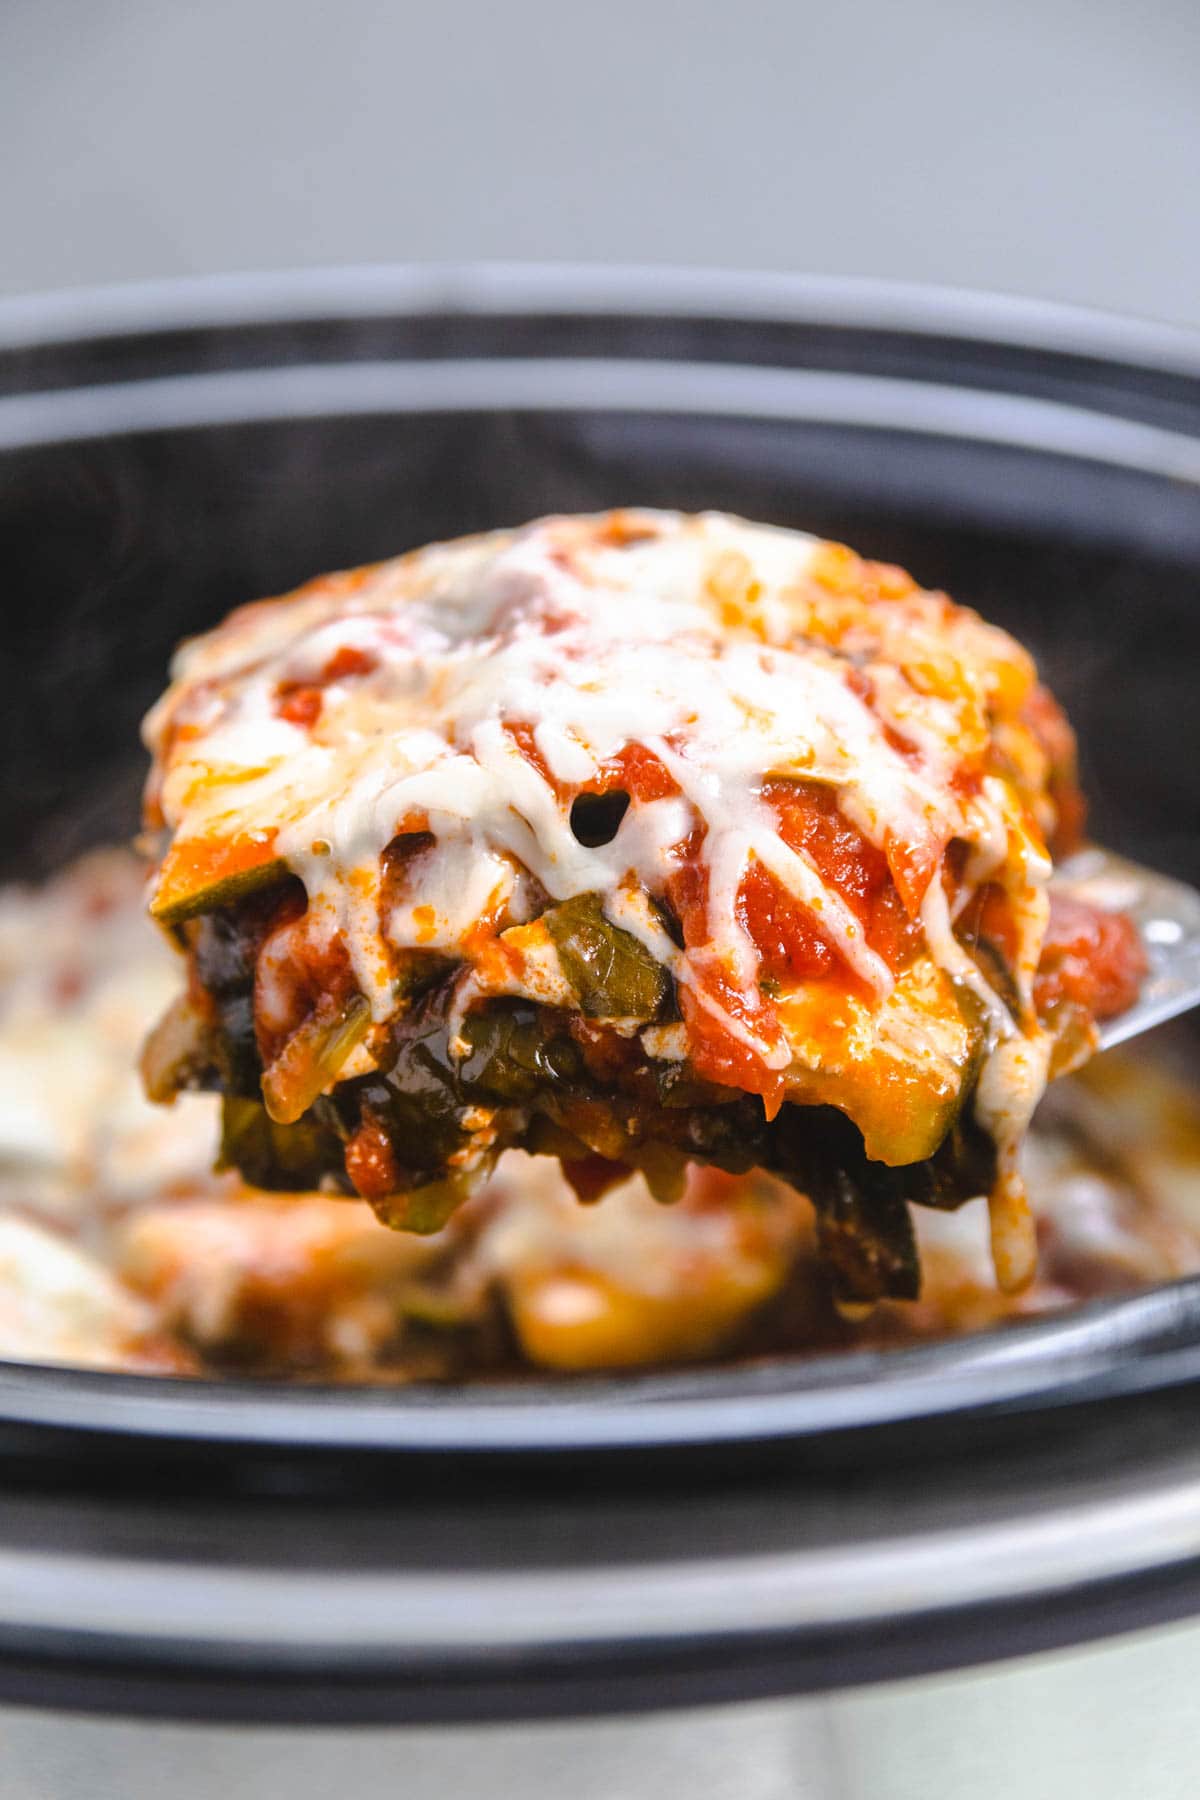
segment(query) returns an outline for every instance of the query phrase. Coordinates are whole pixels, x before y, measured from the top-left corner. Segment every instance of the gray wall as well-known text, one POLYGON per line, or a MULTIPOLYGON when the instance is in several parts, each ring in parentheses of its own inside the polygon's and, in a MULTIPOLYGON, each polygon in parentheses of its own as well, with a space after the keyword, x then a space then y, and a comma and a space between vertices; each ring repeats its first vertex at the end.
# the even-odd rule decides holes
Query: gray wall
POLYGON ((0 0, 0 290, 194 272, 352 260, 506 258, 658 261, 877 274, 1030 292, 1200 324, 1200 4, 1195 0, 1018 0, 1002 5, 781 0, 611 0, 603 7, 553 0, 372 5, 369 0, 0 0))

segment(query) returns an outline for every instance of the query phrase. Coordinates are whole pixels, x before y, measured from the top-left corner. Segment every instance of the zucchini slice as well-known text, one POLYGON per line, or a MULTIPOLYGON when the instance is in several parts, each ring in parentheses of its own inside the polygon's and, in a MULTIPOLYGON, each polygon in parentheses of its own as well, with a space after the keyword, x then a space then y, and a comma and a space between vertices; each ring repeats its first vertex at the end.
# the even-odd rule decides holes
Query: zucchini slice
POLYGON ((541 921, 556 949, 562 973, 574 989, 582 1012, 589 1017, 653 1020, 667 999, 670 987, 668 974, 637 938, 606 919, 600 894, 587 893, 562 902, 543 915, 541 921))
POLYGON ((890 996, 874 1005, 827 982, 811 982, 777 1001, 779 1018, 793 1057, 788 1076, 788 1100, 834 1106, 851 1118, 862 1134, 868 1158, 896 1167, 930 1159, 948 1134, 976 1080, 984 1046, 984 1030, 952 982, 929 958, 919 958, 902 971, 890 996))
POLYGON ((181 839, 172 843, 158 873, 149 906, 152 917, 165 926, 172 926, 216 910, 282 880, 288 873, 287 863, 276 854, 272 842, 243 837, 227 840, 181 839))

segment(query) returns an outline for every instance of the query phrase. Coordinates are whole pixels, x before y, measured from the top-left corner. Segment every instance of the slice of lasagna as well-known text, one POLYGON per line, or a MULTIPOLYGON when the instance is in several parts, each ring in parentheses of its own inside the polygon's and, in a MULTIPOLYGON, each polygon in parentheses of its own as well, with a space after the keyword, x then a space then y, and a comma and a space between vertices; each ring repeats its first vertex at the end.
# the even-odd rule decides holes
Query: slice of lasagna
POLYGON ((356 1191, 398 1228, 434 1231, 511 1146, 556 1156, 583 1200, 639 1171, 664 1201, 681 1192, 688 1162, 781 1173, 812 1198, 823 1252, 844 1301, 916 1295, 920 1280, 909 1202, 945 1208, 987 1193, 999 1284, 1013 1291, 1032 1275, 1035 1234, 1016 1166, 1021 1137, 1049 1077, 1088 1055, 1098 1018, 1131 1002, 1142 964, 1130 923, 1053 900, 1049 851, 1072 847, 1082 824, 1071 733, 1020 646, 972 612, 841 546, 724 516, 625 512, 549 519, 319 580, 285 598, 245 607, 179 653, 172 686, 149 717, 148 824, 163 848, 149 905, 187 953, 190 987, 148 1042, 143 1069, 152 1098, 213 1086, 225 1096, 221 1158, 258 1186, 356 1191))

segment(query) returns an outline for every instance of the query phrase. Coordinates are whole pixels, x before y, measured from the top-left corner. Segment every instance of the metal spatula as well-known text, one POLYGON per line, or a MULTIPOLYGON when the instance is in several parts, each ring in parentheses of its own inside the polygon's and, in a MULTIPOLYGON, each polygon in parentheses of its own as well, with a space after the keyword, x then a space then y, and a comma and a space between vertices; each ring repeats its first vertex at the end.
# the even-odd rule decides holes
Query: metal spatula
POLYGON ((1137 1002, 1130 1010, 1103 1024, 1099 1048, 1108 1049, 1200 1004, 1200 893, 1181 882, 1094 846, 1065 861, 1054 874, 1053 887, 1108 910, 1126 911, 1133 919, 1142 937, 1150 967, 1137 1002))

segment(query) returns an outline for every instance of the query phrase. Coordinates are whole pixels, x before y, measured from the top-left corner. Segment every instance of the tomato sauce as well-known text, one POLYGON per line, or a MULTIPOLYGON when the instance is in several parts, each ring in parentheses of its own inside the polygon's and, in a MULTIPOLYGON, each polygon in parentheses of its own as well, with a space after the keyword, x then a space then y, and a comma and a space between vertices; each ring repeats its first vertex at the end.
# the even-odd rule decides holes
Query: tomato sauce
POLYGON ((323 704, 323 694, 320 687, 310 684, 282 687, 278 695, 276 709, 278 716, 304 730, 310 730, 319 719, 323 704))
MULTIPOLYGON (((775 1117, 787 1093, 783 1074, 769 1067, 760 1053, 733 1030, 703 1001, 695 986, 683 984, 679 990, 680 1007, 687 1028, 692 1065, 700 1078, 762 1096, 767 1119, 775 1117)), ((730 981, 716 958, 697 964, 697 985, 710 995, 723 1012, 772 1049, 781 1040, 776 1011, 768 998, 744 996, 730 981)))
MULTIPOLYGON (((807 856, 827 886, 835 890, 862 924, 867 941, 894 972, 908 962, 919 946, 920 934, 915 918, 926 886, 936 864, 939 847, 929 846, 914 852, 902 862, 903 882, 896 875, 887 857, 841 814, 835 790, 817 784, 769 780, 763 787, 763 798, 772 806, 779 821, 779 833, 788 847, 807 856)), ((807 915, 809 932, 816 930, 811 915, 807 915)))
POLYGON ((333 683, 351 677, 366 675, 378 666, 378 658, 374 653, 351 645, 344 645, 333 653, 322 668, 319 678, 306 682, 280 682, 276 690, 275 707, 277 715, 304 730, 311 730, 320 717, 324 700, 324 689, 333 683))
POLYGON ((291 933, 304 917, 306 906, 302 899, 283 902, 270 920, 255 953, 254 1024, 259 1051, 265 1066, 269 1067, 293 1033, 318 1007, 332 1011, 349 999, 356 986, 347 945, 335 936, 318 946, 307 935, 287 940, 284 954, 271 956, 272 939, 282 933, 291 933))
POLYGON ((678 784, 658 757, 640 744, 627 744, 614 758, 601 766, 594 781, 588 783, 579 791, 591 793, 627 792, 632 798, 644 803, 674 796, 679 792, 678 784))
POLYGON ((389 1136, 383 1126, 368 1116, 347 1143, 345 1151, 346 1172, 357 1193, 368 1201, 382 1199, 398 1191, 402 1185, 401 1174, 389 1136))
MULTIPOLYGON (((904 966, 918 948, 921 933, 905 905, 886 857, 841 815, 833 790, 810 782, 768 781, 762 795, 775 812, 784 843, 810 861, 825 884, 838 893, 862 925, 867 942, 894 971, 904 966)), ((793 897, 768 869, 754 862, 742 879, 737 902, 739 920, 758 952, 760 977, 784 982, 833 978, 855 987, 859 981, 807 907, 793 897)), ((697 831, 679 847, 680 868, 668 885, 668 900, 676 915, 701 989, 765 1047, 780 1042, 777 1017, 769 996, 743 994, 718 959, 704 954, 711 937, 707 915, 708 875, 700 856, 704 833, 697 831)), ((698 994, 684 985, 679 998, 696 1067, 705 1078, 762 1095, 769 1115, 776 1111, 785 1091, 783 1079, 737 1031, 730 1031, 698 994)))
POLYGON ((1116 1016, 1134 1003, 1147 968, 1146 954, 1133 922, 1124 915, 1107 913, 1060 894, 1052 897, 1050 920, 1034 989, 1035 1006, 1042 1015, 1056 1003, 1065 1002, 1081 1008, 1097 1021, 1116 1016))

